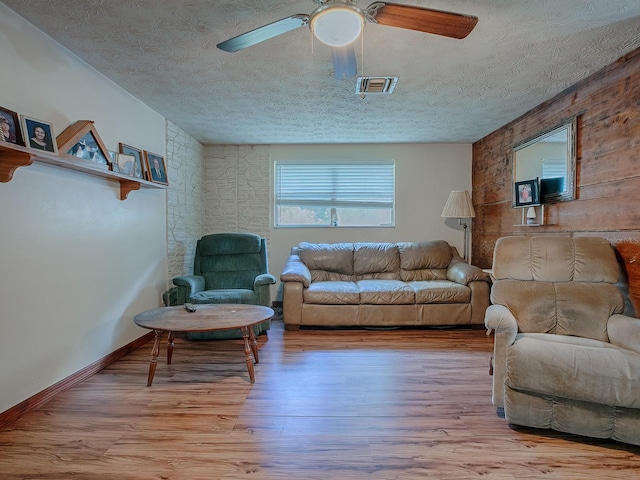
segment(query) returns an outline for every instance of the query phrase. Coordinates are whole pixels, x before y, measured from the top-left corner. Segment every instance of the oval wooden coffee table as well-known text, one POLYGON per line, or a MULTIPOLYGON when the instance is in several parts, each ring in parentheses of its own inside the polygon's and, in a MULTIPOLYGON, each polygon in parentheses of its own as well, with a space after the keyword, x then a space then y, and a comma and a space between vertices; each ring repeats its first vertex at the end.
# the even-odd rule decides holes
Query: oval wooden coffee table
POLYGON ((271 308, 262 306, 241 304, 195 304, 193 312, 187 310, 184 305, 151 309, 136 315, 133 320, 138 326, 153 330, 156 334, 149 368, 147 386, 151 386, 155 372, 161 337, 164 332, 168 332, 167 351, 167 364, 171 364, 174 345, 175 332, 209 332, 236 329, 240 329, 244 337, 246 361, 251 384, 255 382, 253 362, 259 363, 257 343, 252 326, 273 318, 274 312, 271 308))

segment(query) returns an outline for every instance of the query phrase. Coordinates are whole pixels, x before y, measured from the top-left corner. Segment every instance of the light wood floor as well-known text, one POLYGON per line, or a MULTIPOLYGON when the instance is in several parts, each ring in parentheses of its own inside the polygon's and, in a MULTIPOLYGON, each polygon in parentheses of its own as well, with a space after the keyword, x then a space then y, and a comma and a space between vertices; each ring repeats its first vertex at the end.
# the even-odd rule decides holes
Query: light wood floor
POLYGON ((394 480, 425 479, 640 479, 640 449, 621 444, 508 426, 491 405, 488 360, 493 340, 480 330, 306 330, 284 333, 281 321, 276 321, 268 335, 259 337, 260 364, 256 366, 256 384, 250 385, 240 341, 188 342, 178 339, 171 367, 159 360, 153 386, 146 388, 150 343, 0 431, 0 479, 200 479, 319 480, 340 479, 394 480))

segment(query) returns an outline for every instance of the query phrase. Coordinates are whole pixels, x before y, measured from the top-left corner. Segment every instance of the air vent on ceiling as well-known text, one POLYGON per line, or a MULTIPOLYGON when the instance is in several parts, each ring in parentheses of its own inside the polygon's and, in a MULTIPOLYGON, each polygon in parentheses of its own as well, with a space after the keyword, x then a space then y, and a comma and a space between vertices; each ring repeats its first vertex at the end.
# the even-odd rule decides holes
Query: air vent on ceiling
POLYGON ((399 77, 358 77, 356 89, 356 94, 391 94, 395 87, 399 77))

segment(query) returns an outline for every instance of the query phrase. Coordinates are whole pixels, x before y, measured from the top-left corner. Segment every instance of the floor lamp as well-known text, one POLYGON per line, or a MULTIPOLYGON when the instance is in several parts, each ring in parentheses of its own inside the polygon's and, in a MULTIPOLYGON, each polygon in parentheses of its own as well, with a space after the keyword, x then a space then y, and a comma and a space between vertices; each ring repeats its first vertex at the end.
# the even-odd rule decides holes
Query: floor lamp
POLYGON ((444 207, 441 217, 448 218, 458 218, 460 224, 464 229, 464 243, 463 258, 469 262, 467 242, 467 224, 462 222, 462 218, 475 218, 475 213, 470 196, 467 190, 453 190, 450 194, 444 207))

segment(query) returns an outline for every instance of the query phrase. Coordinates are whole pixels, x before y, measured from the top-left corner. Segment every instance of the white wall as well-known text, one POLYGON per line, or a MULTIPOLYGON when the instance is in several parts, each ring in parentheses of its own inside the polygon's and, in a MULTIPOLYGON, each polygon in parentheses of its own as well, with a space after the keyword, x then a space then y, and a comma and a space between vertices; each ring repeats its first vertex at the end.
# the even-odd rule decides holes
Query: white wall
MULTIPOLYGON (((134 340, 146 332, 132 324, 135 313, 160 305, 160 294, 167 288, 166 261, 166 190, 144 189, 131 192, 127 200, 119 201, 119 183, 53 166, 35 164, 17 169, 11 182, 0 184, 0 310, 0 412, 4 411, 134 340)), ((116 150, 118 141, 159 153, 165 152, 165 119, 88 66, 0 3, 0 106, 53 123, 54 134, 59 134, 70 124, 81 119, 94 120, 97 131, 109 149, 116 150)))
POLYGON ((278 278, 288 257, 291 247, 302 241, 319 242, 355 242, 364 241, 381 242, 418 241, 442 239, 448 241, 462 252, 463 246, 463 234, 457 220, 441 218, 442 210, 451 190, 471 190, 471 166, 472 148, 470 144, 370 144, 366 145, 272 145, 270 149, 271 165, 275 160, 288 159, 396 159, 396 226, 391 228, 271 228, 270 268, 278 278))

